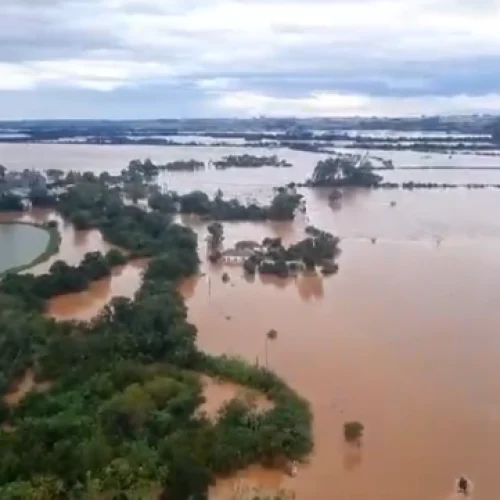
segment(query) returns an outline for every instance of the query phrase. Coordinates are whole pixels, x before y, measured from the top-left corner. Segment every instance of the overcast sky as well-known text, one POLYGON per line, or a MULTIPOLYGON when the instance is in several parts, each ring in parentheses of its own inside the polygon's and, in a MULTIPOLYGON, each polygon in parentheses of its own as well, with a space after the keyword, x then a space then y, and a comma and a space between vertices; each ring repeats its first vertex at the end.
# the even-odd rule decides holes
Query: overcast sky
POLYGON ((263 114, 276 116, 415 115, 441 113, 448 114, 500 112, 500 0, 0 0, 0 119, 37 118, 126 118, 248 116, 263 114))

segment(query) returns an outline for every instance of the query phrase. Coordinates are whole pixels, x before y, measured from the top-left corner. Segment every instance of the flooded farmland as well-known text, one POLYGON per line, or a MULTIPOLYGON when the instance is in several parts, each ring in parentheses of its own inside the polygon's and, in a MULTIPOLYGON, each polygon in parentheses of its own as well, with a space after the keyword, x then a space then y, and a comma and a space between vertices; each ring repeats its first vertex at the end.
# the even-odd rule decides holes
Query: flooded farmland
MULTIPOLYGON (((497 499, 497 465, 500 460, 500 346, 498 306, 500 299, 500 249, 499 190, 355 191, 346 192, 340 206, 330 207, 326 190, 304 190, 308 212, 292 224, 225 223, 226 246, 243 239, 260 240, 266 236, 280 236, 288 242, 301 238, 308 223, 342 237, 339 274, 331 277, 309 276, 290 280, 260 279, 247 283, 238 267, 219 269, 203 263, 202 276, 188 280, 182 287, 189 309, 189 318, 197 326, 199 347, 212 352, 243 356, 251 362, 267 363, 311 402, 314 414, 315 451, 308 464, 301 466, 295 479, 254 467, 239 478, 294 490, 299 500, 438 500, 451 498, 455 479, 464 473, 475 482, 474 499, 497 499), (346 420, 360 420, 367 431, 360 449, 345 446, 341 429, 346 420), (265 335, 272 327, 279 334, 272 342, 265 335), (230 282, 225 284, 220 278, 223 271, 229 272, 230 282)), ((306 178, 321 155, 277 151, 296 166, 292 168, 169 174, 167 180, 172 189, 214 191, 219 187, 228 195, 267 199, 273 186, 306 178)), ((37 155, 52 166, 101 170, 124 167, 131 158, 151 156, 155 161, 197 157, 203 148, 183 149, 182 156, 172 148, 126 147, 80 146, 47 146, 48 156, 30 152, 24 158, 24 166, 45 167, 34 162, 37 155)), ((58 318, 91 318, 113 295, 132 295, 139 284, 142 266, 134 262, 81 295, 55 298, 48 311, 58 318)), ((97 232, 78 232, 64 225, 60 253, 34 271, 42 271, 59 257, 77 263, 85 252, 109 248, 97 232)), ((182 219, 200 234, 200 255, 204 255, 205 226, 186 218, 182 219)), ((18 164, 23 164, 23 152, 39 146, 16 145, 18 164)), ((471 171, 435 173, 451 177, 455 183, 471 171)), ((6 146, 0 146, 0 160, 12 169, 6 146)), ((225 479, 213 493, 216 500, 229 488, 225 479)), ((500 176, 494 171, 474 174, 483 179, 484 174, 500 176)), ((206 157, 229 153, 210 150, 206 157)), ((34 213, 38 220, 48 215, 34 213)))

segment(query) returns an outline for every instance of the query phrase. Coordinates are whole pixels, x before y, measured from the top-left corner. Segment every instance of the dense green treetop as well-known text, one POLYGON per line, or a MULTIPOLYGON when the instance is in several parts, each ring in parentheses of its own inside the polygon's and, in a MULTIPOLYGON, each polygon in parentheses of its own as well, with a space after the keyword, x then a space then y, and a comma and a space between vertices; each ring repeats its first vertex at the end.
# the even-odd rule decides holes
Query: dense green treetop
POLYGON ((255 274, 258 269, 263 274, 273 274, 285 278, 303 268, 311 272, 318 266, 322 267, 323 274, 333 274, 337 271, 338 267, 334 260, 340 254, 339 239, 330 233, 318 229, 310 225, 306 230, 307 237, 286 247, 279 238, 265 238, 262 243, 262 250, 257 251, 244 262, 244 270, 249 274, 255 274))
POLYGON ((205 193, 201 191, 195 191, 186 194, 179 197, 180 205, 179 209, 181 213, 194 213, 210 220, 229 221, 236 221, 293 220, 301 202, 302 196, 293 189, 283 188, 278 188, 275 192, 270 204, 268 205, 258 205, 255 203, 243 204, 238 200, 234 198, 226 200, 220 189, 212 199, 205 193))
POLYGON ((355 187, 373 187, 377 185, 381 182, 382 178, 373 172, 372 168, 363 164, 357 166, 355 158, 346 156, 341 156, 334 158, 329 158, 319 161, 314 170, 312 178, 310 182, 312 186, 355 187))

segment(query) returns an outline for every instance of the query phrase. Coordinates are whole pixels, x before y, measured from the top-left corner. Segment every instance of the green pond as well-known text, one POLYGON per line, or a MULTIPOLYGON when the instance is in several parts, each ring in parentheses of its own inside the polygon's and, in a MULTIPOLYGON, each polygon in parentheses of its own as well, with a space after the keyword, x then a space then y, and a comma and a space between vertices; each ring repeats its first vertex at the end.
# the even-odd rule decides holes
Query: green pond
POLYGON ((12 223, 14 224, 0 224, 0 273, 12 268, 29 264, 45 251, 49 242, 50 236, 48 231, 31 225, 12 223))

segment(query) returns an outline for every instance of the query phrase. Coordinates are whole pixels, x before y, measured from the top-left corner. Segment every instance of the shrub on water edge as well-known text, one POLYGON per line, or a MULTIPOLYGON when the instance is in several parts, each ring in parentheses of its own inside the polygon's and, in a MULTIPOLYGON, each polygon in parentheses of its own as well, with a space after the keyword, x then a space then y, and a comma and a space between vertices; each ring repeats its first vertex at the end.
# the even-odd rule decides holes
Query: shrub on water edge
POLYGON ((360 440, 363 436, 364 428, 363 424, 357 421, 352 421, 344 423, 344 436, 346 441, 352 443, 360 440))
POLYGON ((271 340, 273 340, 277 339, 278 333, 275 329, 272 329, 267 332, 267 338, 271 340))

